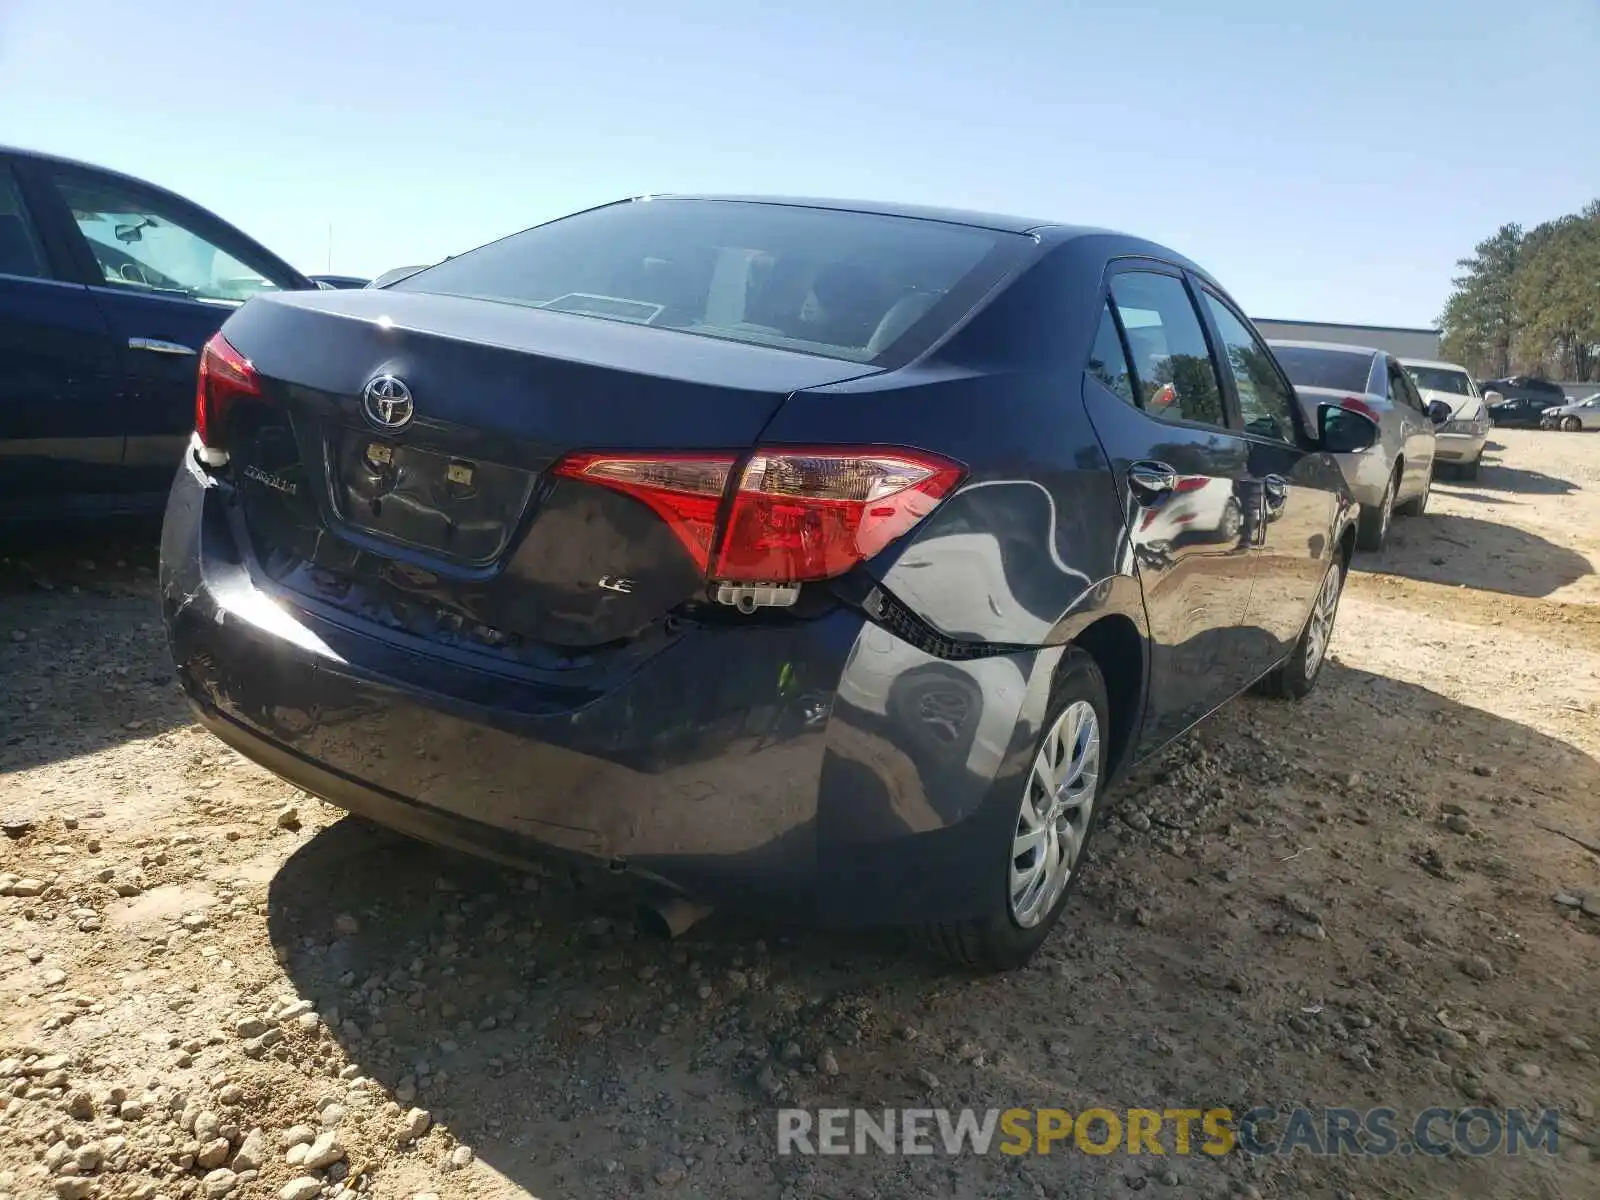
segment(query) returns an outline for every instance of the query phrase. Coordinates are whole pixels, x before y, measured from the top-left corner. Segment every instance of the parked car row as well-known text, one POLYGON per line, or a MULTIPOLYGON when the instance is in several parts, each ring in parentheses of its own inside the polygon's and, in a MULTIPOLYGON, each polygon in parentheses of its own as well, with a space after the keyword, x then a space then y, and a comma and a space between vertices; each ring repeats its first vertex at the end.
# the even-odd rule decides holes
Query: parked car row
POLYGON ((0 376, 0 450, 37 470, 7 501, 62 504, 61 463, 84 465, 79 495, 116 495, 114 469, 144 469, 136 492, 169 482, 159 567, 162 614, 179 679, 201 723, 229 745, 311 793, 420 837, 513 863, 564 854, 636 874, 667 905, 735 904, 826 924, 911 924, 954 960, 1000 970, 1027 962, 1061 914, 1113 782, 1245 689, 1294 701, 1318 683, 1356 541, 1381 544, 1392 508, 1422 508, 1450 401, 1427 402, 1400 363, 1375 350, 1267 344, 1216 278, 1168 247, 1122 234, 968 211, 742 197, 656 197, 593 208, 362 288, 320 287, 192 204, 124 177, 13 152, 0 165, 0 341, 23 369, 0 376))

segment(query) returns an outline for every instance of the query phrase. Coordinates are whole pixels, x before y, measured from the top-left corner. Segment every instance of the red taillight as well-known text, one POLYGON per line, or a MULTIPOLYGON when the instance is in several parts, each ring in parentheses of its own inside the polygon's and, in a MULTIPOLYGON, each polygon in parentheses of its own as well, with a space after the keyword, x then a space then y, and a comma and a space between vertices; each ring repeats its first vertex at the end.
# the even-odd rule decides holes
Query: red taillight
POLYGON ((604 486, 634 497, 649 506, 672 528, 703 572, 708 565, 720 502, 736 459, 734 455, 696 454, 675 455, 614 453, 568 455, 553 467, 551 473, 604 486))
POLYGON ((1173 490, 1178 493, 1187 493, 1202 490, 1211 479, 1207 476, 1180 476, 1177 480, 1173 490))
POLYGON ((711 553, 722 497, 737 458, 733 455, 592 453, 572 455, 558 462, 552 473, 613 488, 645 502, 673 528, 700 568, 717 580, 739 583, 794 583, 837 576, 873 556, 922 520, 960 482, 964 469, 936 455, 899 450, 831 449, 761 450, 752 455, 739 476, 726 526, 715 552, 711 553))
POLYGON ((224 436, 228 413, 235 402, 242 399, 259 400, 262 395, 259 377, 253 366, 218 332, 205 344, 199 360, 195 408, 195 429, 202 446, 211 451, 220 453, 218 460, 225 463, 224 436))
POLYGON ((1366 401, 1353 396, 1346 396, 1340 402, 1340 407, 1359 414, 1376 423, 1380 420, 1376 410, 1366 401))
POLYGON ((821 450, 813 451, 761 451, 752 456, 742 473, 725 535, 712 574, 714 578, 738 582, 796 582, 834 577, 876 554, 923 519, 961 479, 962 469, 938 457, 902 451, 821 450))

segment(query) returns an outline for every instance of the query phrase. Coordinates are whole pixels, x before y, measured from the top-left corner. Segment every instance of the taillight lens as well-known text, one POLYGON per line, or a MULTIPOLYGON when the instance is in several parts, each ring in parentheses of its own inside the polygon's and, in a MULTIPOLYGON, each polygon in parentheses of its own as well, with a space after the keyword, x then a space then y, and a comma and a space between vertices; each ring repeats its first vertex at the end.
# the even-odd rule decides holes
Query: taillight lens
POLYGON ((700 571, 708 568, 718 511, 728 478, 736 460, 734 455, 609 454, 571 454, 552 467, 553 474, 604 486, 634 497, 647 505, 670 526, 691 555, 700 571))
POLYGON ((242 355, 218 331, 205 345, 199 359, 195 407, 195 429, 201 443, 210 453, 207 460, 218 464, 227 462, 224 442, 228 413, 238 400, 259 400, 262 396, 259 376, 250 362, 242 355))
POLYGON ((1372 405, 1362 399, 1352 396, 1347 396, 1340 401, 1340 406, 1345 409, 1362 415, 1375 423, 1379 422, 1379 415, 1372 405))
POLYGON ((959 481, 963 471, 952 463, 933 456, 903 452, 817 450, 757 452, 743 469, 723 542, 712 572, 714 578, 739 582, 798 582, 837 576, 873 556, 922 520, 959 481))
POLYGON ((739 583, 794 583, 837 576, 875 555, 926 517, 963 478, 963 467, 933 454, 898 450, 828 448, 815 450, 757 450, 740 472, 721 543, 713 547, 721 501, 737 458, 733 455, 590 453, 567 456, 552 469, 554 474, 606 486, 644 501, 673 528, 700 568, 717 580, 739 583))

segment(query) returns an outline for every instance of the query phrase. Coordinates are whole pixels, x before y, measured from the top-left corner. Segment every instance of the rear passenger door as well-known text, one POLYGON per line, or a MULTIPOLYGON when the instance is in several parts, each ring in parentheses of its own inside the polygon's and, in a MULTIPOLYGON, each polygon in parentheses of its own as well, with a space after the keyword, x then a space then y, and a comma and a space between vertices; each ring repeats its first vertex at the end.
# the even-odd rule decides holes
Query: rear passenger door
POLYGON ((69 502, 83 503, 115 493, 122 450, 120 411, 120 365, 111 345, 109 330, 87 287, 73 278, 56 233, 25 191, 14 161, 0 154, 0 519, 58 515, 69 502))
POLYGON ((1148 704, 1140 749, 1151 750, 1181 732, 1250 682, 1249 655, 1243 628, 1254 566, 1249 530, 1260 525, 1260 491, 1252 486, 1249 446, 1229 417, 1217 368, 1194 299, 1180 271, 1162 264, 1133 261, 1113 267, 1084 384, 1087 413, 1111 464, 1126 516, 1129 558, 1141 584, 1152 642, 1148 704))

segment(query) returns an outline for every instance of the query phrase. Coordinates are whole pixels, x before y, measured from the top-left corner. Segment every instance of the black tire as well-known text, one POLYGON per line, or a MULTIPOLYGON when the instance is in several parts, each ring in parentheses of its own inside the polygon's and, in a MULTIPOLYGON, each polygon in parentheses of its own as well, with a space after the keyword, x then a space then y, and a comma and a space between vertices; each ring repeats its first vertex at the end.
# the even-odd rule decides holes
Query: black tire
POLYGON ((1563 418, 1561 425, 1562 432, 1579 432, 1582 428, 1582 422, 1576 417, 1568 416, 1563 418))
POLYGON ((1395 494, 1398 488, 1398 468, 1388 481, 1382 504, 1378 506, 1362 506, 1357 527, 1357 546, 1364 551, 1380 551, 1386 545, 1393 515, 1395 494))
MULTIPOLYGON (((1101 743, 1100 768, 1079 856, 1060 896, 1034 927, 1024 928, 1013 919, 1008 891, 1011 842, 1015 839, 1022 798, 1017 801, 1018 814, 1012 814, 1003 826, 1004 845, 996 846, 993 858, 996 881, 990 913, 963 921, 928 924, 920 929, 920 940, 931 951, 956 965, 984 972, 1004 972, 1025 966, 1049 936, 1076 887, 1096 831, 1105 813, 1104 792, 1109 766, 1109 709, 1103 677, 1092 656, 1077 648, 1070 648, 1057 670, 1045 719, 1041 724, 1040 745, 1070 704, 1086 700, 1093 708, 1099 727, 1101 743)), ((1030 767, 1041 746, 1036 746, 1029 759, 1030 767)))
POLYGON ((1478 459, 1456 465, 1456 471, 1457 477, 1463 480, 1471 481, 1478 479, 1480 460, 1478 459))
POLYGON ((1288 658, 1259 682, 1254 690, 1260 694, 1276 699, 1296 701, 1303 699, 1314 689, 1326 662, 1328 646, 1336 626, 1337 611, 1346 578, 1346 566, 1343 554, 1336 554, 1328 572, 1338 571, 1337 594, 1334 598, 1325 640, 1313 668, 1308 673, 1307 662, 1311 647, 1311 635, 1317 606, 1328 583, 1328 574, 1324 578, 1295 648, 1288 658))
POLYGON ((1398 506, 1396 510, 1398 514, 1408 516, 1421 516, 1425 514, 1431 494, 1432 473, 1431 469, 1423 482, 1423 489, 1420 495, 1398 506))

